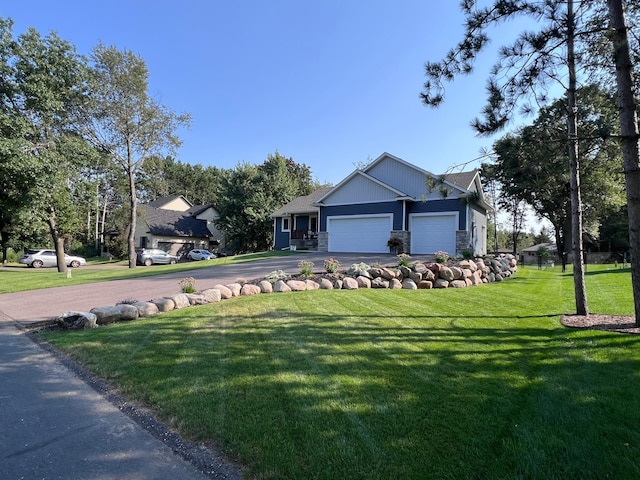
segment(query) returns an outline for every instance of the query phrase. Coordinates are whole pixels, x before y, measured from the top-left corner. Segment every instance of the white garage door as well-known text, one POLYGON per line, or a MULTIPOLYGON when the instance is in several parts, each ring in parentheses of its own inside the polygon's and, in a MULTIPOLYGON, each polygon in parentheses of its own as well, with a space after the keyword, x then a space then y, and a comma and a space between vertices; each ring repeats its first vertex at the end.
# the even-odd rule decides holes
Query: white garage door
POLYGON ((392 215, 374 215, 372 216, 339 216, 327 218, 328 246, 328 252, 384 253, 388 251, 387 242, 390 237, 390 233, 392 229, 392 215))
POLYGON ((458 221, 458 213, 448 213, 446 214, 434 214, 424 215, 416 214, 410 215, 411 245, 411 253, 418 254, 432 254, 438 251, 444 251, 454 255, 456 248, 456 233, 458 221))

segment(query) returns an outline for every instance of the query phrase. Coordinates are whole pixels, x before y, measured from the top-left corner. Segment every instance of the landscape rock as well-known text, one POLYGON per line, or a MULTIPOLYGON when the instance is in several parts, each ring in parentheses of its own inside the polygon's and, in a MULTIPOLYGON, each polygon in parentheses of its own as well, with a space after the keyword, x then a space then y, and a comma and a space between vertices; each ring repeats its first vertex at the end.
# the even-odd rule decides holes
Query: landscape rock
POLYGON ((382 268, 382 277, 387 280, 391 280, 398 277, 399 273, 399 271, 388 268, 382 268))
POLYGON ((175 309, 175 303, 172 299, 164 297, 159 297, 161 298, 156 298, 150 301, 157 306, 159 312, 167 312, 175 309))
POLYGON ((232 292, 232 297, 236 297, 240 296, 242 285, 239 283, 232 283, 226 285, 228 289, 232 292))
POLYGON ((174 309, 180 309, 185 308, 190 306, 190 304, 189 297, 184 293, 179 293, 168 297, 172 299, 175 305, 174 309))
POLYGON ((243 296, 248 296, 260 294, 262 293, 260 286, 252 284, 246 284, 242 285, 240 295, 243 296))
POLYGON ((127 304, 119 304, 121 305, 111 306, 95 307, 89 311, 96 316, 96 323, 99 325, 105 325, 121 321, 128 321, 138 319, 138 311, 135 306, 127 304))
POLYGON ((434 284, 434 288, 448 288, 450 282, 442 278, 439 278, 435 280, 434 284))
POLYGON ((273 291, 279 293, 287 293, 292 291, 290 287, 287 285, 285 281, 281 280, 277 280, 274 284, 273 287, 273 291))
POLYGON ((215 289, 219 290, 222 299, 229 299, 233 297, 233 292, 228 287, 224 285, 219 284, 212 287, 215 289))
MULTIPOLYGON (((461 268, 454 266, 448 268, 450 268, 450 269, 453 274, 453 279, 456 280, 463 278, 463 271, 461 268)), ((442 272, 441 275, 442 277, 442 272)))
POLYGON ((158 314, 159 310, 158 306, 152 302, 144 302, 141 301, 131 304, 138 309, 138 318, 146 318, 151 317, 158 314))
POLYGON ((220 302, 222 298, 220 290, 216 288, 211 288, 205 290, 201 292, 202 296, 209 302, 207 303, 213 303, 220 302))
POLYGON ((371 282, 371 287, 374 288, 389 288, 390 282, 390 281, 382 277, 375 277, 371 282))
POLYGON ((428 269, 424 263, 417 263, 413 266, 413 270, 416 272, 424 275, 428 270, 428 269))
POLYGON ((455 279, 454 273, 451 268, 445 266, 441 266, 438 275, 440 278, 445 280, 449 282, 455 279))
POLYGON ((306 290, 318 290, 320 287, 320 285, 316 282, 312 280, 308 279, 305 282, 306 286, 306 290))
POLYGON ((272 293, 273 289, 273 286, 269 281, 265 280, 261 280, 258 284, 260 288, 262 293, 272 293))
POLYGON ((449 285, 450 288, 464 288, 467 286, 466 282, 462 279, 458 279, 450 282, 449 285))
POLYGON ((421 281, 423 277, 422 273, 421 273, 413 271, 410 274, 409 278, 411 278, 416 284, 420 282, 421 281))
POLYGON ((354 290, 359 288, 357 280, 351 277, 345 277, 343 280, 343 289, 350 290, 354 290))
POLYGON ((404 278, 402 281, 402 288, 404 289, 415 290, 418 288, 416 283, 415 282, 415 281, 410 278, 404 278))
POLYGON ((286 283, 292 291, 305 291, 307 288, 306 283, 305 281, 295 280, 290 280, 286 282, 286 283))
POLYGON ((398 278, 394 278, 390 280, 389 288, 392 289, 402 289, 402 283, 398 278))
POLYGON ((418 289, 432 289, 433 287, 433 282, 428 280, 423 280, 418 283, 418 289))
POLYGON ((321 289, 330 290, 334 288, 333 282, 326 278, 322 278, 320 281, 320 287, 321 289))
POLYGON ((208 304, 209 303, 205 297, 201 294, 185 294, 187 297, 189 301, 189 305, 192 306, 208 304))
POLYGON ((57 326, 63 329, 69 330, 90 329, 97 327, 97 316, 94 314, 89 312, 69 311, 58 317, 56 321, 57 326))
POLYGON ((365 276, 358 276, 356 280, 358 285, 358 288, 371 288, 371 279, 365 276))

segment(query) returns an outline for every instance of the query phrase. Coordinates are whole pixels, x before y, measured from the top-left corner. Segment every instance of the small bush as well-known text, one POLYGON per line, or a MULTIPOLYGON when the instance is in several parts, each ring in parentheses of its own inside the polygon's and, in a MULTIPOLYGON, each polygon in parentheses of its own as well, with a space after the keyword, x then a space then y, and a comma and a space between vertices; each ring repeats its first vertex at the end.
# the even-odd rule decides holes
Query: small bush
POLYGON ((434 253, 435 260, 438 264, 439 263, 443 264, 447 262, 450 257, 450 255, 446 252, 442 251, 438 251, 434 253))
POLYGON ((330 258, 324 261, 324 267, 326 272, 329 273, 336 273, 340 265, 340 264, 337 259, 330 258))
POLYGON ((187 277, 182 279, 178 282, 181 288, 182 293, 195 293, 195 279, 192 277, 187 277))
POLYGON ((272 272, 265 277, 265 280, 269 281, 270 283, 274 283, 278 281, 279 280, 286 280, 290 278, 290 275, 285 272, 282 270, 278 270, 272 272))
POLYGON ((361 271, 368 271, 371 267, 367 264, 363 262, 359 263, 356 263, 351 265, 348 270, 347 272, 350 276, 351 275, 355 274, 361 271))
POLYGON ((308 277, 312 275, 312 269, 314 265, 314 263, 310 261, 301 260, 298 264, 298 266, 300 270, 300 274, 301 274, 308 277))
POLYGON ((411 258, 409 254, 403 253, 397 255, 398 261, 399 261, 399 265, 402 266, 408 267, 409 265, 409 259, 411 258))

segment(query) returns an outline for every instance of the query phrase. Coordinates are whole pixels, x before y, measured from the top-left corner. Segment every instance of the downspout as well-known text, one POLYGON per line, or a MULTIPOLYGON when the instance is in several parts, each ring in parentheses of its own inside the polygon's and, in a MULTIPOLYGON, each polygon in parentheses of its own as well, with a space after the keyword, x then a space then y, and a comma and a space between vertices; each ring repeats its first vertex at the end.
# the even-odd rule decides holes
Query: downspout
POLYGON ((406 200, 403 200, 403 222, 402 227, 403 231, 407 231, 407 226, 406 207, 406 200))

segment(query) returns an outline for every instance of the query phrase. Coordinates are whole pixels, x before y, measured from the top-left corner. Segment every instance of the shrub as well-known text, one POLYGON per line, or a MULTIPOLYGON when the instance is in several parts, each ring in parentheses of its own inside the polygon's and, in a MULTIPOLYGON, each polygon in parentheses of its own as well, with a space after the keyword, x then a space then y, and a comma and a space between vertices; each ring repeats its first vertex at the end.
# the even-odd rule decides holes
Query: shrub
POLYGON ((409 265, 409 259, 411 258, 409 254, 403 253, 397 255, 398 261, 399 261, 399 265, 402 266, 408 267, 409 265))
POLYGON ((324 267, 326 272, 329 273, 336 273, 340 265, 340 264, 337 259, 330 258, 324 261, 324 267))
POLYGON ((195 293, 195 279, 192 277, 187 277, 182 279, 178 282, 180 286, 183 293, 195 293))
POLYGON ((302 261, 298 262, 298 266, 300 270, 300 274, 304 275, 305 276, 311 276, 312 272, 312 268, 314 265, 314 263, 310 261, 300 260, 302 261))
POLYGON ((265 277, 265 280, 269 281, 270 283, 274 283, 278 281, 279 280, 286 280, 291 276, 282 270, 278 270, 270 273, 265 277))
POLYGON ((439 263, 443 264, 447 262, 450 257, 448 253, 443 251, 438 251, 434 253, 435 260, 438 264, 439 263))
POLYGON ((472 249, 470 248, 466 248, 461 251, 462 258, 468 260, 473 258, 474 257, 474 253, 472 249))
POLYGON ((368 271, 371 267, 367 264, 363 262, 359 263, 356 263, 351 265, 346 273, 350 275, 356 274, 362 271, 368 271))

